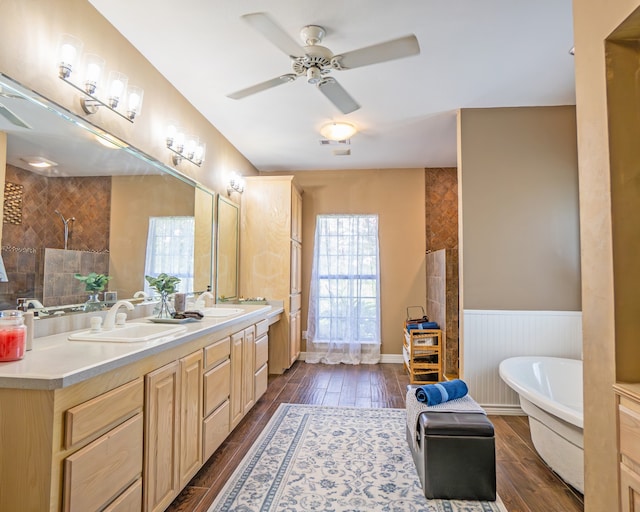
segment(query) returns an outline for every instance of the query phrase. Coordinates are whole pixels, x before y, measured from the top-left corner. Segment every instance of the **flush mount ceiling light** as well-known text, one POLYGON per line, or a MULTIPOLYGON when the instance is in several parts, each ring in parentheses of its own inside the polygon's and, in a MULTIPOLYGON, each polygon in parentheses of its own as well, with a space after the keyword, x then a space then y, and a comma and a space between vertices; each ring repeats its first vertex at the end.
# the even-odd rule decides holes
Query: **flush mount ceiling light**
POLYGON ((322 136, 329 140, 338 141, 349 140, 356 132, 356 127, 351 124, 343 122, 333 122, 324 125, 321 127, 320 132, 322 136))
POLYGON ((52 167, 56 167, 58 164, 45 158, 41 157, 26 157, 20 159, 29 165, 37 169, 47 169, 52 167))

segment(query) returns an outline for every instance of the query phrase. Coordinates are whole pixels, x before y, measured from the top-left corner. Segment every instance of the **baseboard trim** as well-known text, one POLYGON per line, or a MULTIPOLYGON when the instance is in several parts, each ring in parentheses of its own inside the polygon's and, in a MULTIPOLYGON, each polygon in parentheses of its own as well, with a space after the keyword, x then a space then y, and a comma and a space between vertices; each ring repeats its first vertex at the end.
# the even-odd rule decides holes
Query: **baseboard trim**
MULTIPOLYGON (((403 363, 403 358, 402 354, 381 354, 380 363, 403 363)), ((301 352, 298 358, 301 361, 306 361, 306 352, 301 352)))
POLYGON ((518 406, 498 405, 485 405, 481 404, 481 406, 485 411, 487 415, 513 416, 524 416, 526 415, 522 409, 518 406))

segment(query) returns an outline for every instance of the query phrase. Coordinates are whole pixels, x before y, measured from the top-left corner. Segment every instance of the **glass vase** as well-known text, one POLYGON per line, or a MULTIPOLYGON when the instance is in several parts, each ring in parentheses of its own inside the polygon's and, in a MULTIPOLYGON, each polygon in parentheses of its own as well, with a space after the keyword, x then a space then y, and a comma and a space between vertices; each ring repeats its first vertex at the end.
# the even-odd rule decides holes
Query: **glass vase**
POLYGON ((86 312, 98 311, 102 309, 102 304, 99 298, 99 292, 93 292, 89 294, 88 300, 84 304, 83 310, 86 312))
POLYGON ((157 306, 156 311, 156 317, 160 319, 169 319, 173 318, 173 314, 174 310, 172 305, 169 300, 169 296, 167 292, 162 292, 160 295, 160 301, 157 306))

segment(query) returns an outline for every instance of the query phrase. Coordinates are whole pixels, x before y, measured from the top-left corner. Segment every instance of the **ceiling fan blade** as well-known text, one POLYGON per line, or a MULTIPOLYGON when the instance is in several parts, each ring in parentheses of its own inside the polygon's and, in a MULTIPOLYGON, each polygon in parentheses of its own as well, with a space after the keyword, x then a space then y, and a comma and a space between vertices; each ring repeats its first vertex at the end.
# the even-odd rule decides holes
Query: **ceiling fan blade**
POLYGON ((0 103, 0 114, 4 117, 11 123, 16 126, 28 129, 32 129, 32 127, 15 114, 9 109, 0 103))
POLYGON ((292 81, 296 79, 298 75, 292 74, 286 74, 275 78, 249 87, 235 92, 226 96, 232 99, 240 99, 254 94, 292 81))
POLYGON ((317 85, 318 89, 344 114, 347 114, 360 108, 360 106, 347 92, 334 78, 328 77, 317 85))
POLYGON ((403 37, 345 53, 339 56, 339 67, 345 69, 351 69, 419 54, 420 50, 417 38, 413 35, 403 37))
POLYGON ((279 49, 292 58, 300 57, 305 55, 304 49, 292 38, 273 20, 265 13, 260 12, 243 15, 243 19, 279 49))

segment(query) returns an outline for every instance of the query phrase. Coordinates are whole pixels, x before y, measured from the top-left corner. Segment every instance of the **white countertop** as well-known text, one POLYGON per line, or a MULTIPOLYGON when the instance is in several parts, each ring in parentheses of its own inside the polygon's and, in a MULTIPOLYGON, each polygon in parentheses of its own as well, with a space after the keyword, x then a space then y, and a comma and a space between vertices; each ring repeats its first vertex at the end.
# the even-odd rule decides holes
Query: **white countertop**
MULTIPOLYGON (((0 363, 0 387, 8 388, 52 390, 69 386, 182 344, 207 334, 211 334, 235 323, 262 317, 272 318, 283 312, 283 307, 269 305, 231 305, 246 311, 233 317, 211 318, 206 317, 199 321, 181 324, 186 328, 186 332, 180 333, 175 336, 154 341, 127 343, 84 341, 69 341, 68 337, 73 331, 33 339, 33 350, 25 352, 24 359, 17 361, 0 363)), ((128 323, 146 323, 146 318, 129 321, 128 323)))

